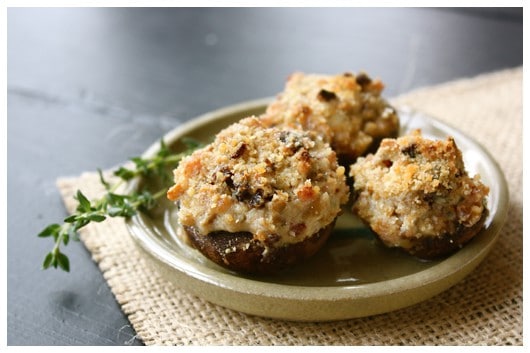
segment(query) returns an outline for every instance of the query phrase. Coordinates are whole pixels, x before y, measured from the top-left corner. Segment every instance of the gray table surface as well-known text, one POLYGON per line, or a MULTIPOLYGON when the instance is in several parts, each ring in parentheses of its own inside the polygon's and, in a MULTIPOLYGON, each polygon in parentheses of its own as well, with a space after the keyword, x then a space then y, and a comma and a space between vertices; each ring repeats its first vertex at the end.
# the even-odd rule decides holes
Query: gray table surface
POLYGON ((274 95, 283 89, 285 79, 293 70, 329 74, 364 70, 386 82, 385 96, 391 97, 420 87, 500 69, 523 65, 523 18, 521 9, 339 8, 331 9, 279 8, 215 9, 99 8, 8 8, 7 79, 7 136, 7 345, 142 345, 127 318, 122 312, 91 256, 81 243, 75 242, 65 248, 71 260, 71 273, 40 269, 43 257, 51 248, 51 241, 37 238, 36 234, 46 225, 64 219, 66 213, 55 185, 56 178, 113 166, 141 153, 152 143, 179 124, 205 112, 242 101, 274 95))

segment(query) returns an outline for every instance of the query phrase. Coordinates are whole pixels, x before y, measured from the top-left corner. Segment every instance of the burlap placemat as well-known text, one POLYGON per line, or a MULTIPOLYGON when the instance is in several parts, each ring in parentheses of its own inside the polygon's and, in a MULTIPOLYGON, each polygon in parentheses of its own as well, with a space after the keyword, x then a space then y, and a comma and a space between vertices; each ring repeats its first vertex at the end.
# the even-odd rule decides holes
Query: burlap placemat
MULTIPOLYGON (((522 345, 522 300, 522 237, 523 233, 522 202, 522 68, 515 68, 418 90, 394 99, 393 103, 399 106, 408 106, 436 117, 466 132, 492 152, 505 173, 510 188, 510 209, 498 243, 481 265, 471 274, 455 286, 431 299, 411 307, 377 316, 328 323, 306 323, 281 321, 251 316, 211 304, 168 283, 149 267, 129 236, 122 220, 115 219, 82 229, 81 238, 99 266, 112 291, 140 338, 148 345, 445 345, 522 345)), ((97 174, 87 173, 79 177, 59 179, 57 183, 68 210, 74 209, 73 194, 78 188, 94 198, 101 191, 97 174)))

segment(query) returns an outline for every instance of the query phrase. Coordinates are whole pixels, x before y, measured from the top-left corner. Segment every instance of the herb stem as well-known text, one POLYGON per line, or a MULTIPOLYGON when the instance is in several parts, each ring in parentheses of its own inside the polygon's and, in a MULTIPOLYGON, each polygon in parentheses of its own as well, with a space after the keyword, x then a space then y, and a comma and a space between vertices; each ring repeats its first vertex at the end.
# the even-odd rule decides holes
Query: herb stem
POLYGON ((104 177, 102 171, 98 170, 100 181, 105 188, 106 194, 99 199, 91 201, 78 189, 75 197, 78 202, 76 210, 73 214, 64 219, 63 224, 50 224, 39 233, 38 237, 53 237, 54 245, 52 249, 46 256, 42 265, 43 269, 52 267, 61 269, 68 272, 70 268, 69 260, 67 256, 61 252, 61 245, 67 246, 70 239, 79 240, 77 233, 80 229, 92 222, 101 222, 110 217, 131 217, 139 211, 150 209, 155 205, 157 200, 166 193, 167 188, 163 188, 152 195, 148 190, 140 189, 124 194, 116 193, 121 186, 135 177, 156 177, 162 182, 166 183, 171 179, 168 171, 172 168, 176 167, 182 158, 190 154, 196 149, 203 145, 194 140, 184 138, 182 142, 187 146, 186 151, 180 153, 172 154, 163 141, 160 142, 160 148, 156 155, 150 158, 135 157, 130 160, 134 163, 133 169, 122 167, 113 172, 119 179, 111 185, 104 177))

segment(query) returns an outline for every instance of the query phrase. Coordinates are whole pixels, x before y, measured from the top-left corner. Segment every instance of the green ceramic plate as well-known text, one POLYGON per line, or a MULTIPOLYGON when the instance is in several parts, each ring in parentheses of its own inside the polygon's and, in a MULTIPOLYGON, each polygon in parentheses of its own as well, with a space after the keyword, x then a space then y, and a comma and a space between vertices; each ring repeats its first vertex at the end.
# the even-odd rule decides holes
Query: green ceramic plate
MULTIPOLYGON (((267 317, 290 320, 321 321, 345 319, 378 314, 402 308, 425 300, 447 289, 468 275, 484 258, 496 242, 508 208, 508 192, 505 179, 496 162, 484 148, 463 133, 437 120, 418 113, 401 111, 401 134, 420 127, 426 137, 445 139, 449 135, 453 136, 463 153, 467 169, 470 174, 480 173, 483 181, 491 189, 488 201, 489 214, 484 230, 462 249, 444 260, 428 262, 420 261, 397 250, 384 248, 375 239, 374 235, 347 210, 339 219, 337 226, 329 242, 317 255, 304 264, 288 270, 276 276, 262 277, 245 276, 231 272, 214 264, 178 238, 174 229, 176 224, 175 207, 172 203, 164 201, 158 208, 148 214, 140 214, 132 218, 128 223, 131 235, 159 273, 177 286, 216 304, 246 313, 267 317)), ((163 140, 176 151, 183 147, 176 141, 183 136, 189 136, 207 142, 221 129, 244 117, 262 112, 270 99, 262 99, 225 108, 201 116, 167 134, 163 140)), ((138 183, 143 183, 150 187, 159 187, 148 180, 136 180, 130 187, 138 187, 138 183)), ((160 143, 156 143, 143 154, 147 158, 156 152, 160 143)))

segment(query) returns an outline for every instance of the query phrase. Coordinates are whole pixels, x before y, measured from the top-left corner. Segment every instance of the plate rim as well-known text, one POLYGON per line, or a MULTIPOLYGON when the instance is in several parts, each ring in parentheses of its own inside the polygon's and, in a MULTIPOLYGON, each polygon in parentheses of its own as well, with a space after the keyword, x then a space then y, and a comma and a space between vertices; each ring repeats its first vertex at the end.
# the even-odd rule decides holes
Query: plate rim
MULTIPOLYGON (((479 152, 488 159, 495 174, 495 178, 499 183, 499 205, 489 227, 486 231, 493 234, 486 239, 482 239, 485 244, 477 249, 478 244, 470 243, 454 254, 434 266, 416 273, 388 280, 372 283, 342 286, 303 286, 266 282, 251 278, 239 277, 235 274, 220 272, 202 265, 202 272, 197 270, 197 262, 191 263, 190 259, 179 257, 176 261, 159 252, 161 245, 152 239, 146 239, 141 224, 141 215, 131 217, 126 223, 130 234, 140 249, 164 267, 158 267, 164 276, 179 286, 213 303, 250 314, 274 318, 307 321, 324 321, 367 316, 399 309, 425 300, 451 287, 470 273, 485 257, 499 238, 501 228, 506 218, 509 201, 508 187, 504 174, 496 161, 486 148, 470 136, 450 125, 432 116, 409 109, 401 108, 407 114, 417 114, 428 120, 435 127, 450 132, 457 139, 463 139, 479 148, 479 152), (271 308, 269 303, 266 309, 253 308, 228 301, 234 297, 253 299, 257 297, 263 300, 275 302, 284 301, 278 308, 271 308), (368 310, 353 304, 399 294, 394 304, 386 305, 384 310, 377 305, 368 310), (306 312, 316 303, 336 304, 345 310, 342 314, 334 311, 328 315, 324 313, 310 315, 306 312), (293 303, 306 303, 288 314, 281 311, 293 303), (408 292, 422 290, 425 294, 412 299, 403 298, 408 292), (443 273, 435 272, 443 266, 449 270, 443 273), (229 299, 218 298, 223 294, 229 299), (464 263, 457 260, 464 258, 464 263), (432 272, 439 273, 433 277, 432 272)), ((231 115, 264 108, 273 98, 267 97, 234 104, 208 112, 176 127, 163 136, 164 142, 170 143, 205 124, 231 115)), ((154 143, 143 153, 143 157, 152 156, 160 147, 160 141, 154 143)), ((134 188, 139 180, 133 180, 128 187, 134 188)))

